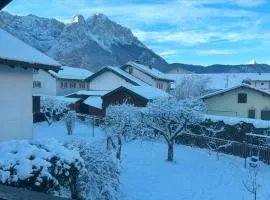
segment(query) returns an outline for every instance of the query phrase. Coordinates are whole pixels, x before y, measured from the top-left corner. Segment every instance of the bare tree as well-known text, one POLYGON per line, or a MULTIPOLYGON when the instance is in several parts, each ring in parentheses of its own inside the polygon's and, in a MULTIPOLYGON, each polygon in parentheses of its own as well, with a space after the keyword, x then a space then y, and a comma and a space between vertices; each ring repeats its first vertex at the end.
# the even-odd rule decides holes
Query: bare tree
POLYGON ((258 167, 254 167, 256 168, 249 167, 249 171, 247 177, 243 180, 242 181, 243 184, 246 189, 249 193, 253 194, 254 198, 254 200, 257 200, 257 193, 260 186, 258 182, 258 171, 259 173, 258 167))
POLYGON ((60 117, 66 112, 69 110, 68 105, 68 103, 56 97, 52 96, 44 96, 42 97, 41 98, 41 106, 40 111, 41 109, 41 113, 43 113, 49 125, 51 125, 57 116, 60 117))
POLYGON ((206 93, 206 92, 209 88, 210 78, 205 76, 197 76, 189 75, 187 76, 186 76, 181 80, 179 84, 177 84, 174 92, 174 96, 178 99, 184 99, 190 97, 199 97, 206 93))
POLYGON ((139 124, 140 116, 140 109, 132 105, 126 104, 120 104, 122 105, 117 105, 109 106, 106 111, 106 115, 104 119, 104 124, 102 127, 107 136, 107 148, 111 148, 116 149, 116 156, 119 160, 121 159, 121 155, 122 147, 123 143, 126 142, 130 141, 136 138, 139 131, 140 123, 139 124))
POLYGON ((160 99, 157 99, 147 105, 143 112, 143 120, 147 127, 153 130, 148 132, 152 134, 151 137, 159 139, 159 137, 164 138, 168 146, 168 150, 167 161, 174 161, 174 144, 176 139, 182 134, 189 133, 191 124, 193 125, 202 121, 204 117, 205 105, 201 100, 193 98, 188 98, 184 100, 179 101, 174 98, 164 98, 160 99))
POLYGON ((67 129, 68 135, 72 135, 73 133, 73 131, 75 127, 76 119, 77 119, 76 112, 72 111, 68 111, 64 116, 63 121, 64 119, 65 124, 67 129))

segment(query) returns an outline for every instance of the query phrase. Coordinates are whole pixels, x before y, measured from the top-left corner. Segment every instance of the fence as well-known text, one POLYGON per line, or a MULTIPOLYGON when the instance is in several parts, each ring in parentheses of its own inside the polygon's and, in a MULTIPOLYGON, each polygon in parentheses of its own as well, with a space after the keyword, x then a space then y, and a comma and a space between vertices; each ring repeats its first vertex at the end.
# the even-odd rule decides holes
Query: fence
POLYGON ((0 200, 71 200, 71 199, 56 197, 55 196, 51 196, 41 193, 31 191, 13 187, 2 185, 0 185, 0 200))
POLYGON ((179 144, 183 144, 192 146, 196 146, 200 148, 205 148, 209 149, 209 144, 215 144, 216 148, 217 146, 216 151, 223 153, 242 157, 244 158, 252 156, 258 156, 260 160, 267 164, 270 164, 270 148, 266 146, 261 146, 248 143, 242 143, 234 141, 226 140, 217 138, 209 137, 202 135, 189 134, 187 135, 183 135, 178 138, 176 142, 179 144), (225 145, 228 144, 230 145, 225 145), (220 147, 222 148, 217 148, 220 147))

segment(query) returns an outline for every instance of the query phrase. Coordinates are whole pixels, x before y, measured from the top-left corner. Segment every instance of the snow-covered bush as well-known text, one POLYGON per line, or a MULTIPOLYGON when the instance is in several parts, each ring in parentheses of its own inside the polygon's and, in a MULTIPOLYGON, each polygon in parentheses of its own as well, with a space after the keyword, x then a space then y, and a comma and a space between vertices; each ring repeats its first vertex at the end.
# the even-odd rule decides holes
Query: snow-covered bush
POLYGON ((121 159, 121 152, 122 144, 129 141, 134 139, 139 135, 140 131, 140 125, 141 113, 140 108, 134 106, 129 104, 120 104, 122 105, 117 105, 109 106, 106 111, 106 115, 104 118, 104 123, 102 127, 104 131, 107 136, 107 145, 108 149, 111 146, 116 149, 117 149, 116 155, 118 159, 121 159))
POLYGON ((40 112, 43 113, 49 125, 51 125, 54 120, 56 120, 56 118, 60 119, 63 115, 63 114, 69 110, 68 105, 68 103, 56 97, 52 96, 42 96, 40 100, 40 112))
POLYGON ((84 160, 85 164, 86 171, 81 171, 79 180, 78 181, 77 189, 81 195, 80 198, 84 199, 93 200, 91 199, 100 200, 119 200, 120 181, 119 183, 120 167, 119 162, 114 156, 113 152, 104 149, 103 145, 96 144, 92 144, 87 141, 83 140, 72 140, 66 144, 67 147, 73 149, 77 149, 84 160))
POLYGON ((159 138, 163 138, 168 145, 168 152, 167 161, 173 161, 174 157, 173 146, 177 138, 182 134, 190 132, 190 126, 201 122, 204 118, 204 113, 206 109, 204 104, 201 100, 193 98, 187 98, 184 100, 179 101, 175 98, 160 98, 162 99, 157 99, 149 103, 143 111, 143 121, 146 127, 154 131, 147 132, 151 134, 150 137, 158 139, 159 138))
POLYGON ((69 111, 64 115, 63 119, 65 123, 66 128, 68 133, 68 135, 72 135, 73 134, 73 130, 74 130, 77 117, 76 112, 74 111, 69 111))
POLYGON ((209 77, 205 77, 203 76, 199 77, 199 76, 195 78, 191 76, 187 76, 183 78, 179 84, 177 84, 174 92, 174 96, 178 99, 183 99, 193 97, 199 97, 204 94, 205 94, 208 89, 209 91, 209 85, 210 81, 209 77))
POLYGON ((17 187, 24 188, 40 192, 67 197, 77 198, 78 194, 76 187, 79 173, 84 170, 84 162, 78 151, 68 149, 59 142, 55 140, 50 140, 41 142, 31 141, 13 141, 0 144, 0 183, 17 187))

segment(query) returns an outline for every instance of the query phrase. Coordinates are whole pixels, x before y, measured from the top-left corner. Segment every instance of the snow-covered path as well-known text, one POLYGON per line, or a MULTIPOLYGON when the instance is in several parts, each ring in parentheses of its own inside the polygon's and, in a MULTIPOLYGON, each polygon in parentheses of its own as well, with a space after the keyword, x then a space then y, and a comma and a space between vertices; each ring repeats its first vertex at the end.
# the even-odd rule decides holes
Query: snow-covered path
MULTIPOLYGON (((183 146, 176 146, 175 151, 175 155, 176 163, 170 163, 165 161, 167 148, 165 144, 136 141, 129 144, 124 147, 123 167, 124 167, 121 178, 122 184, 122 199, 127 200, 202 200, 252 200, 253 196, 247 192, 242 183, 247 171, 244 167, 244 160, 233 156, 222 155, 219 161, 214 154, 211 155, 205 150, 183 146)), ((260 182, 262 186, 259 190, 257 199, 266 200, 270 199, 270 166, 262 165, 259 176, 260 182)))

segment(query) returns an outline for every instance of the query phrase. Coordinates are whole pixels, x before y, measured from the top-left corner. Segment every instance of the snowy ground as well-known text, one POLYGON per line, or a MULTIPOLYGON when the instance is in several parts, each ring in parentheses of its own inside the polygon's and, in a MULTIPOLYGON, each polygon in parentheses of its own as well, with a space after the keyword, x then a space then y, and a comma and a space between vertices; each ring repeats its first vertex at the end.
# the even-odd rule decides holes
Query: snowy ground
MULTIPOLYGON (((175 147, 175 163, 170 163, 165 161, 167 148, 165 144, 148 142, 135 141, 128 144, 123 147, 123 155, 122 164, 123 166, 121 178, 122 189, 121 200, 128 200, 198 200, 253 200, 252 195, 247 192, 242 183, 248 173, 244 166, 244 159, 232 156, 222 155, 219 161, 214 153, 210 155, 208 151, 200 149, 179 145, 175 147)), ((45 123, 36 124, 34 128, 34 139, 45 139, 49 137, 53 137, 61 140, 74 137, 80 137, 95 141, 99 140, 103 137, 101 132, 98 128, 94 138, 90 129, 82 124, 77 124, 74 134, 74 136, 67 136, 64 124, 60 122, 49 126, 45 123)), ((258 200, 266 200, 270 199, 270 166, 261 164, 259 175, 259 182, 261 186, 258 191, 258 200)))

